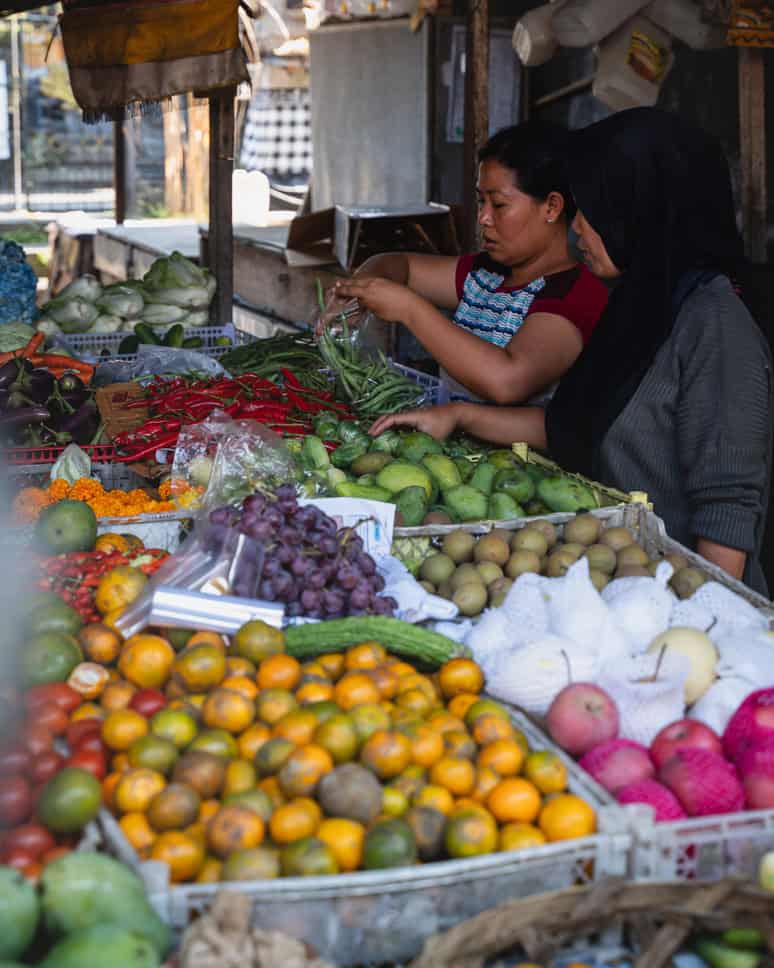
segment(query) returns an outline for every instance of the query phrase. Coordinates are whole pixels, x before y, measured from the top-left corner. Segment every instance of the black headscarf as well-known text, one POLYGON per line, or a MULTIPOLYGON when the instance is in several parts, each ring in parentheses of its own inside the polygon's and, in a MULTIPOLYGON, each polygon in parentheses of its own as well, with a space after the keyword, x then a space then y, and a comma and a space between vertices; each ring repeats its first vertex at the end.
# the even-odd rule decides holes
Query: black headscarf
POLYGON ((737 278, 743 264, 743 247, 736 223, 729 169, 720 144, 712 137, 671 114, 650 107, 623 111, 573 134, 569 145, 570 183, 579 209, 603 240, 611 259, 623 273, 587 346, 563 379, 547 411, 547 431, 550 454, 568 469, 594 476, 601 443, 608 429, 632 397, 658 351, 672 331, 682 301, 699 282, 721 273, 737 278))

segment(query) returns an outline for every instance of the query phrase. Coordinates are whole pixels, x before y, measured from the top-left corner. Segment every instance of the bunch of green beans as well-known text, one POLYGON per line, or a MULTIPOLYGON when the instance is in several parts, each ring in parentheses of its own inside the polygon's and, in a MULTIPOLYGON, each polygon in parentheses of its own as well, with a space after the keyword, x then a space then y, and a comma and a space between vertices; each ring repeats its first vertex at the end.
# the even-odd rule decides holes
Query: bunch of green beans
POLYGON ((233 375, 237 376, 250 371, 267 379, 273 379, 280 374, 281 368, 287 368, 300 376, 301 372, 314 370, 319 371, 322 365, 322 361, 312 336, 298 334, 280 334, 234 348, 220 358, 221 364, 233 375))

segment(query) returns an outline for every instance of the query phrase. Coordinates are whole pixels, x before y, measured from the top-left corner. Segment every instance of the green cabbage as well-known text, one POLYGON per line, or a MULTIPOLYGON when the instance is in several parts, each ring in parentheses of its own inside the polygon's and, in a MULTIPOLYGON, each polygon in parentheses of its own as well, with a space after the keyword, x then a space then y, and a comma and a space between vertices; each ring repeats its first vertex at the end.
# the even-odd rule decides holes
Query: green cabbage
POLYGON ((157 326, 170 325, 179 322, 187 315, 184 309, 177 306, 161 304, 150 304, 145 306, 142 316, 142 320, 151 326, 157 326))
POLYGON ((121 331, 124 321, 121 316, 104 314, 98 317, 93 325, 93 332, 109 333, 121 331))
POLYGON ((206 286, 207 278, 204 271, 178 252, 174 252, 168 257, 163 257, 156 260, 142 279, 146 290, 156 290, 198 287, 206 286))
POLYGON ((137 286, 129 286, 119 283, 106 288, 96 304, 101 311, 107 315, 125 318, 133 318, 141 315, 144 305, 144 299, 137 286))
POLYGON ((209 323, 209 309, 202 309, 200 310, 195 310, 190 312, 183 321, 185 326, 192 327, 207 326, 209 323))
POLYGON ((62 331, 58 325, 53 320, 43 317, 36 322, 36 327, 41 333, 42 331, 47 338, 61 333, 62 331))
POLYGON ((148 304, 164 304, 177 306, 188 309, 206 308, 209 303, 209 295, 205 286, 191 286, 175 288, 148 290, 147 300, 148 304))
POLYGON ((86 274, 76 279, 57 294, 56 300, 67 300, 77 297, 81 298, 89 302, 96 302, 102 293, 103 289, 98 280, 92 275, 86 274))
POLYGON ((61 296, 48 302, 43 308, 43 314, 54 321, 59 326, 63 332, 69 334, 87 332, 101 313, 94 304, 79 296, 65 298, 61 296))
POLYGON ((29 325, 19 322, 10 322, 0 326, 0 351, 5 352, 10 352, 21 348, 26 345, 35 334, 35 329, 29 325))

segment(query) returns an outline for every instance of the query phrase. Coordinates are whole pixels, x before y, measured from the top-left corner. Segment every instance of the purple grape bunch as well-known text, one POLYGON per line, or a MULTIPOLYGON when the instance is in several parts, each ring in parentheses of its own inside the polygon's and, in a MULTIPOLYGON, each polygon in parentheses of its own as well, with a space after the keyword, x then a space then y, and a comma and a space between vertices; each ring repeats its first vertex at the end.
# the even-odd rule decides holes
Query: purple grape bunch
POLYGON ((235 595, 284 603, 287 616, 326 619, 369 614, 392 615, 398 605, 393 598, 381 595, 385 583, 370 555, 364 551, 362 539, 351 529, 338 529, 335 521, 314 505, 299 506, 294 485, 283 484, 272 494, 256 493, 244 499, 241 508, 223 507, 212 511, 202 539, 206 547, 218 551, 231 546, 236 547, 240 533, 248 538, 239 552, 237 573, 233 587, 235 595))

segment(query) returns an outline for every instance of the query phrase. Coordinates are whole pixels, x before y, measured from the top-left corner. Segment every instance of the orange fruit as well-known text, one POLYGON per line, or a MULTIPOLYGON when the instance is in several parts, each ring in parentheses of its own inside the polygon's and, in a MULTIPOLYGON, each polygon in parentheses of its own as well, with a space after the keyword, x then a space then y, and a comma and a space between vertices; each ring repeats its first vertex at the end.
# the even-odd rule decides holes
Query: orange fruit
POLYGON ((150 856, 152 860, 166 863, 170 869, 170 878, 173 883, 179 883, 191 880, 196 877, 205 862, 205 852, 203 844, 196 838, 181 832, 167 831, 159 835, 152 846, 150 856))
POLYGON ((226 644, 221 635, 213 631, 197 631, 186 641, 186 647, 194 646, 201 643, 213 645, 225 652, 226 644))
POLYGON ((458 693, 447 703, 446 707, 451 714, 463 720, 468 710, 473 704, 479 700, 480 695, 471 693, 458 693))
POLYGON ((475 703, 471 704, 466 713, 464 718, 466 726, 471 727, 480 716, 487 715, 496 715, 500 717, 510 724, 510 715, 507 709, 501 704, 493 699, 485 698, 479 698, 475 703))
POLYGON ((345 666, 345 658, 343 653, 328 653, 317 657, 317 663, 323 670, 326 676, 332 681, 338 680, 344 672, 345 666))
POLYGON ((403 792, 410 801, 421 788, 427 784, 427 770, 423 767, 419 766, 415 764, 411 764, 399 775, 392 780, 391 785, 403 792))
POLYGON ((302 680, 311 681, 330 681, 324 665, 317 659, 306 661, 301 666, 302 676, 302 680))
POLYGON ((289 740, 297 746, 302 746, 311 742, 319 723, 316 716, 312 710, 302 708, 290 711, 273 725, 271 732, 272 737, 277 737, 289 740))
POLYGON ((318 725, 314 733, 313 742, 329 752, 334 762, 338 764, 350 761, 356 757, 359 743, 357 732, 350 716, 344 713, 338 713, 318 725))
POLYGON ((477 759, 477 764, 480 768, 490 767, 496 771, 501 777, 516 776, 519 772, 525 760, 523 749, 512 739, 501 739, 491 742, 480 749, 477 759))
POLYGON ((234 850, 258 847, 264 838, 264 822, 256 812, 237 803, 221 808, 207 824, 207 840, 210 850, 223 860, 234 850))
POLYGON ((209 753, 224 759, 238 758, 238 749, 235 737, 227 731, 219 728, 211 728, 199 732, 188 748, 191 751, 197 751, 209 753))
POLYGON ((207 855, 195 879, 195 883, 215 883, 220 882, 223 864, 219 859, 207 855))
POLYGON ((132 684, 122 681, 117 682, 108 682, 105 686, 100 697, 100 704, 104 711, 110 712, 127 708, 133 696, 137 690, 132 684))
POLYGON ((253 681, 257 672, 255 664, 249 660, 239 656, 231 655, 227 655, 226 660, 226 674, 230 677, 245 677, 253 681))
POLYGON ((293 690, 301 678, 301 666, 297 659, 285 654, 278 654, 264 659, 258 668, 256 680, 260 689, 279 688, 293 690))
POLYGON ((130 638, 123 645, 118 662, 118 668, 122 676, 139 688, 158 688, 164 684, 169 676, 175 657, 174 650, 167 640, 155 635, 141 633, 130 638))
POLYGON ((221 688, 228 689, 237 692, 252 702, 256 697, 259 691, 258 687, 253 679, 244 675, 235 675, 229 674, 220 683, 221 688))
POLYGON ((561 793, 546 803, 541 812, 538 821, 538 826, 550 842, 589 836, 596 831, 596 818, 594 809, 583 799, 573 794, 561 793))
POLYGON ((439 671, 439 682, 442 694, 445 698, 450 699, 462 693, 480 693, 484 683, 484 678, 482 670, 473 660, 466 658, 455 658, 445 663, 439 671))
POLYGON ((406 735, 412 736, 425 722, 424 717, 415 712, 390 705, 390 707, 382 703, 382 707, 389 713, 393 727, 406 735))
POLYGON ((405 661, 392 656, 387 659, 385 664, 400 678, 407 675, 412 675, 416 674, 416 670, 412 665, 405 661))
POLYGON ((109 671, 102 665, 94 662, 80 662, 71 672, 66 683, 85 700, 94 700, 100 697, 110 679, 109 671))
POLYGON ((307 806, 294 800, 277 806, 269 820, 269 829, 272 841, 278 844, 288 844, 305 837, 313 836, 319 824, 307 806))
POLYGON ((535 785, 542 794, 560 793, 567 789, 567 769, 559 756, 554 752, 547 750, 531 752, 524 762, 523 775, 535 785))
POLYGON ((226 774, 222 794, 224 798, 232 794, 243 792, 254 788, 257 780, 256 770, 252 762, 245 759, 236 759, 229 762, 226 768, 226 774))
POLYGON ((118 566, 102 576, 96 590, 94 602, 96 609, 104 616, 114 612, 119 609, 123 610, 128 605, 137 599, 144 589, 148 580, 141 570, 128 566, 118 566))
POLYGON ((332 757, 327 751, 321 747, 310 744, 296 749, 285 761, 277 775, 280 788, 286 798, 303 797, 312 794, 322 776, 334 769, 334 763, 332 757))
POLYGON ((436 704, 435 700, 429 697, 426 691, 416 687, 399 692, 395 697, 394 703, 397 708, 410 711, 421 717, 425 717, 436 704))
POLYGON ((363 703, 351 707, 348 712, 357 736, 359 743, 362 743, 378 730, 386 730, 390 728, 391 721, 388 713, 377 703, 363 703))
POLYGON ((284 636, 281 630, 274 628, 261 620, 252 620, 243 625, 233 637, 231 647, 234 654, 248 659, 256 665, 269 656, 285 651, 284 636))
POLYGON ((341 818, 329 818, 322 821, 315 834, 315 836, 329 846, 338 864, 340 871, 349 872, 357 870, 361 863, 365 836, 365 829, 361 824, 349 819, 341 818))
POLYGON ((301 705, 305 705, 332 700, 334 697, 334 686, 329 682, 322 682, 312 681, 303 684, 297 689, 295 695, 297 700, 301 705))
POLYGON ((473 738, 479 746, 485 746, 497 740, 514 738, 514 729, 510 722, 495 714, 485 714, 475 720, 472 728, 473 738))
POLYGON ((500 823, 517 822, 531 823, 537 818, 541 808, 541 799, 540 794, 536 787, 529 781, 520 777, 509 777, 502 780, 492 790, 487 797, 486 804, 489 810, 500 823))
POLYGON ((499 850, 504 851, 528 849, 546 844, 546 837, 539 828, 531 824, 520 822, 506 823, 499 831, 499 850))
POLYGON ((114 792, 117 785, 121 778, 121 773, 117 771, 113 771, 108 774, 102 782, 102 801, 109 809, 113 810, 115 806, 114 801, 114 792))
POLYGON ((115 626, 116 621, 120 618, 124 611, 123 607, 114 609, 102 615, 103 620, 103 624, 113 631, 118 631, 115 626))
POLYGON ((201 799, 198 793, 192 788, 184 784, 172 782, 153 798, 148 807, 147 818, 153 830, 159 832, 170 830, 190 829, 191 825, 198 821, 203 833, 204 825, 200 819, 201 799))
POLYGON ((427 725, 439 732, 444 733, 454 731, 464 732, 466 729, 465 723, 458 717, 453 715, 445 710, 440 709, 433 712, 427 719, 427 725))
POLYGON ((462 731, 450 730, 442 734, 442 740, 444 745, 445 755, 456 756, 463 757, 472 761, 476 758, 477 748, 475 742, 467 731, 462 731))
POLYGON ((445 831, 445 844, 447 852, 451 858, 463 858, 488 854, 496 850, 498 843, 498 831, 497 824, 493 816, 480 806, 467 806, 453 811, 447 820, 445 831))
POLYGON ((112 771, 120 773, 126 772, 130 767, 129 761, 127 753, 119 753, 112 756, 111 767, 112 771))
POLYGON ((149 730, 148 720, 139 713, 134 710, 126 708, 109 713, 102 725, 102 738, 109 749, 120 752, 127 751, 136 740, 146 735, 149 730))
POLYGON ((255 705, 251 699, 247 699, 244 695, 233 690, 218 687, 211 692, 207 696, 202 707, 202 720, 205 725, 213 729, 225 729, 228 733, 237 734, 243 732, 253 721, 255 717, 255 705))
POLYGON ((226 660, 222 648, 207 642, 200 642, 193 645, 188 645, 174 657, 171 670, 174 680, 185 693, 200 693, 208 691, 221 683, 226 673, 226 660))
POLYGON ((261 691, 256 698, 255 703, 257 718, 267 725, 272 726, 288 713, 297 708, 298 703, 293 694, 284 689, 274 688, 261 691))
POLYGON ((114 630, 101 623, 91 623, 81 628, 77 637, 85 657, 90 661, 108 665, 116 660, 120 652, 122 639, 120 635, 114 630))
POLYGON ((261 777, 275 776, 296 748, 291 741, 280 737, 276 737, 268 740, 260 746, 254 758, 254 763, 261 777))
POLYGON ((421 806, 430 807, 439 811, 446 816, 450 815, 454 807, 454 799, 451 793, 444 787, 434 784, 428 784, 421 789, 415 796, 412 801, 413 806, 421 806))
POLYGON ((409 808, 410 802, 408 797, 404 791, 395 786, 390 785, 382 787, 382 814, 392 817, 401 816, 406 813, 409 808))
POLYGON ((98 536, 95 542, 93 551, 98 552, 109 553, 114 551, 123 553, 129 550, 129 544, 125 537, 121 534, 108 532, 98 536))
POLYGON ((472 763, 466 758, 445 755, 430 768, 430 780, 431 784, 440 786, 446 789, 455 796, 465 796, 473 790, 475 784, 476 774, 472 763))
POLYGON ((381 779, 389 779, 397 776, 404 771, 411 762, 412 752, 411 742, 408 737, 398 732, 386 730, 378 730, 371 735, 362 746, 360 753, 360 761, 381 779))
POLYGON ((382 645, 374 641, 369 641, 350 647, 346 652, 344 658, 345 668, 349 671, 375 669, 387 659, 387 653, 382 645))
POLYGON ((403 693, 413 690, 418 690, 424 694, 433 707, 439 704, 439 695, 432 681, 426 676, 415 672, 413 675, 407 675, 399 678, 399 683, 396 695, 397 698, 403 693))
POLYGON ((294 799, 294 803, 307 811, 310 816, 318 826, 322 820, 322 810, 319 804, 313 799, 310 797, 302 796, 294 799))
POLYGON ((367 674, 358 672, 350 672, 341 677, 334 687, 333 694, 334 701, 344 710, 349 710, 358 705, 369 703, 379 703, 381 696, 377 686, 367 674))
POLYGON ((216 799, 208 799, 206 800, 202 800, 199 808, 198 821, 206 825, 215 815, 221 807, 220 801, 216 799))
POLYGON ((152 799, 166 787, 166 781, 162 774, 147 768, 134 768, 124 772, 114 791, 114 800, 116 807, 121 813, 146 812, 152 799))
POLYGON ((154 714, 150 721, 150 731, 157 736, 169 740, 180 750, 185 749, 196 737, 198 730, 196 721, 190 713, 184 710, 177 710, 167 707, 154 714))
POLYGON ((380 666, 376 668, 368 671, 368 675, 377 687, 382 698, 387 700, 391 699, 397 694, 400 682, 399 677, 386 666, 380 666))
POLYGON ((121 817, 119 825, 130 844, 138 851, 144 851, 151 847, 155 839, 156 835, 151 827, 145 814, 138 812, 130 812, 121 817))
POLYGON ((471 799, 479 803, 484 803, 492 789, 499 783, 502 778, 495 770, 490 767, 479 767, 476 772, 476 779, 474 787, 470 794, 471 799))
POLYGON ((99 705, 93 702, 84 702, 71 713, 70 718, 70 722, 76 722, 85 719, 93 718, 103 720, 106 718, 106 711, 99 705))
POLYGON ((410 736, 412 761, 416 764, 425 767, 432 767, 444 754, 444 738, 441 734, 426 726, 420 726, 414 734, 410 736))
POLYGON ((237 738, 237 743, 240 757, 249 760, 253 760, 257 752, 264 743, 268 741, 271 735, 269 728, 264 723, 257 723, 252 725, 237 738))

